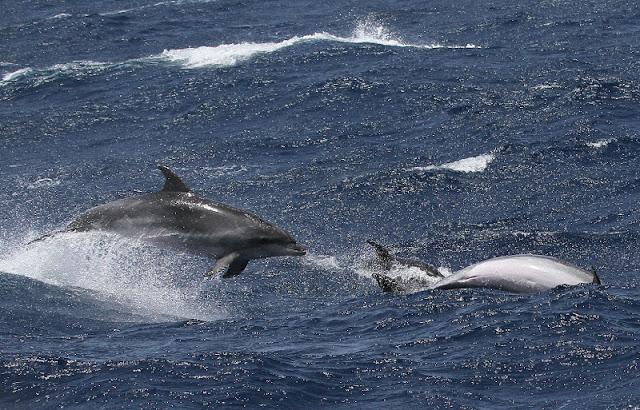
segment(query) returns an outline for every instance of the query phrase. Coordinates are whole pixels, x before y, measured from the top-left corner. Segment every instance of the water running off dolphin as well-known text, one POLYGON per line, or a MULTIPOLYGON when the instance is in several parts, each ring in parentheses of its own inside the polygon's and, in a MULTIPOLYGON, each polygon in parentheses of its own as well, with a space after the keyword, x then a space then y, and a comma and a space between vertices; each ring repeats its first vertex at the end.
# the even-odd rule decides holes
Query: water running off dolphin
MULTIPOLYGON (((214 266, 204 275, 211 276, 224 271, 223 277, 231 277, 240 274, 245 268, 249 260, 277 256, 300 256, 305 254, 305 250, 284 230, 246 211, 200 197, 191 191, 183 181, 165 165, 157 166, 166 178, 163 189, 159 192, 121 199, 91 208, 79 216, 68 225, 64 232, 102 231, 115 233, 128 237, 135 238, 161 246, 174 248, 218 259, 214 266)), ((55 235, 46 235, 36 241, 42 240, 55 235)))
POLYGON ((517 293, 532 293, 548 290, 561 285, 575 285, 587 283, 601 284, 600 280, 595 271, 588 271, 552 257, 539 255, 517 255, 492 258, 469 266, 445 277, 435 268, 422 262, 405 259, 395 258, 388 249, 372 241, 367 241, 375 248, 378 259, 378 265, 384 273, 380 272, 374 272, 373 277, 384 292, 408 292, 426 289, 488 288, 517 293), (415 276, 410 278, 392 277, 388 273, 395 264, 407 267, 414 267, 430 276, 443 278, 435 283, 427 281, 424 277, 415 276))

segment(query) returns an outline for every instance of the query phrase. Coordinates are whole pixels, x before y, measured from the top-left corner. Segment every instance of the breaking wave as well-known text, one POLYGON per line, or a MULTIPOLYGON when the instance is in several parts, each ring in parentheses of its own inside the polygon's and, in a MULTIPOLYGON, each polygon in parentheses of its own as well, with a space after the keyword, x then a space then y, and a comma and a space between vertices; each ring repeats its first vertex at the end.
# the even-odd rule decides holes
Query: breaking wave
POLYGON ((490 153, 466 158, 451 162, 446 163, 439 165, 422 166, 410 168, 411 171, 437 171, 441 170, 468 173, 473 173, 482 172, 486 170, 490 164, 496 159, 496 153, 490 153))
POLYGON ((429 44, 414 44, 405 42, 382 24, 368 18, 358 22, 351 36, 343 37, 324 32, 301 36, 297 36, 278 42, 271 42, 259 43, 249 42, 234 44, 223 44, 216 46, 204 46, 193 48, 166 50, 156 57, 181 64, 184 68, 198 68, 212 66, 232 66, 260 54, 270 53, 302 43, 322 41, 358 44, 374 44, 392 47, 405 47, 425 49, 433 49, 446 48, 450 49, 471 48, 481 48, 475 44, 457 45, 447 45, 435 43, 429 44))
POLYGON ((614 138, 607 138, 609 139, 604 139, 591 142, 586 142, 585 145, 590 148, 595 148, 595 149, 607 147, 611 142, 615 142, 617 140, 614 138))
POLYGON ((8 73, 4 75, 3 75, 2 79, 0 82, 8 82, 18 78, 24 75, 33 71, 33 69, 29 68, 24 68, 8 73))
POLYGON ((61 13, 54 15, 48 18, 51 19, 62 19, 70 17, 72 17, 72 15, 68 13, 61 13))
MULTIPOLYGON (((71 78, 80 79, 101 73, 106 70, 121 67, 140 66, 162 62, 176 63, 185 68, 191 69, 195 68, 210 67, 232 66, 252 58, 257 55, 270 53, 302 43, 317 42, 333 42, 357 44, 374 44, 390 47, 398 47, 424 49, 449 49, 482 48, 474 44, 458 45, 448 45, 436 43, 426 44, 417 44, 405 42, 401 37, 391 32, 387 27, 371 18, 367 18, 358 22, 350 37, 343 37, 324 32, 301 36, 297 36, 278 42, 266 42, 262 43, 246 42, 234 44, 223 44, 216 46, 204 46, 191 48, 164 50, 161 54, 118 62, 75 61, 70 63, 58 64, 43 68, 26 67, 4 74, 0 82, 1 87, 9 84, 28 79, 31 86, 36 87, 63 78, 71 78)), ((117 13, 128 11, 123 9, 117 13)))
POLYGON ((115 65, 111 63, 88 61, 75 61, 70 63, 58 64, 39 69, 27 67, 5 74, 0 81, 0 85, 4 85, 8 83, 19 81, 28 78, 31 82, 31 86, 39 86, 63 78, 71 78, 80 79, 100 73, 115 65))

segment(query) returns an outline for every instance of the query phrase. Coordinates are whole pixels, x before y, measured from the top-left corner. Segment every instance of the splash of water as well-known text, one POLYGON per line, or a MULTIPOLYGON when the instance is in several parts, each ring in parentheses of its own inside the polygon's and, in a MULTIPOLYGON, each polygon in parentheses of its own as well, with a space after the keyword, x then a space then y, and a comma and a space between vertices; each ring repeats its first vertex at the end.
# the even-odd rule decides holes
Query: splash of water
POLYGON ((614 138, 607 138, 609 139, 604 139, 591 142, 587 142, 584 144, 588 147, 597 149, 599 148, 603 148, 607 147, 610 143, 614 142, 617 140, 614 138))
POLYGON ((53 239, 35 243, 9 252, 0 262, 0 271, 21 275, 47 283, 59 286, 80 288, 94 291, 97 297, 131 307, 132 313, 160 320, 170 317, 206 320, 216 320, 226 316, 224 310, 208 301, 200 298, 198 286, 202 281, 195 285, 192 280, 182 280, 185 284, 180 284, 181 278, 174 273, 184 269, 156 248, 134 241, 111 235, 97 234, 62 234, 53 239))

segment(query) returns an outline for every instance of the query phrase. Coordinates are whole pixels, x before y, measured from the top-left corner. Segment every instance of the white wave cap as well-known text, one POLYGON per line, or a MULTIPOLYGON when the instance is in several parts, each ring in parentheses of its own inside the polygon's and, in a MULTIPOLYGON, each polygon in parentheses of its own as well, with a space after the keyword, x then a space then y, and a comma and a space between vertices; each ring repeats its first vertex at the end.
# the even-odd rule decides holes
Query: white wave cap
POLYGON ((216 46, 204 46, 192 48, 164 50, 157 58, 179 63, 186 68, 198 68, 210 66, 232 66, 259 54, 270 53, 305 42, 324 41, 358 44, 374 44, 392 47, 407 47, 427 49, 446 48, 456 49, 465 48, 481 48, 473 44, 459 45, 425 44, 416 44, 406 43, 382 24, 371 18, 367 18, 358 22, 350 37, 343 37, 324 32, 301 36, 297 36, 278 42, 267 42, 263 43, 247 42, 232 44, 224 44, 216 46))
POLYGON ((617 140, 614 138, 607 138, 609 139, 604 139, 596 141, 591 142, 587 142, 584 144, 588 147, 596 149, 600 148, 604 148, 610 144, 611 142, 615 142, 617 140))
POLYGON ((489 153, 471 157, 470 157, 447 163, 440 165, 433 165, 422 167, 414 167, 409 170, 414 171, 431 171, 446 170, 467 173, 476 173, 485 171, 490 164, 494 161, 496 157, 495 153, 489 153))
POLYGON ((73 61, 73 62, 61 64, 56 64, 48 67, 36 69, 28 67, 9 73, 5 74, 0 81, 0 85, 4 85, 27 78, 32 79, 32 85, 37 86, 44 84, 63 77, 81 78, 88 75, 96 74, 104 70, 117 65, 112 63, 89 61, 73 61))
MULTIPOLYGON (((81 78, 85 76, 99 73, 104 70, 111 68, 140 65, 160 61, 175 62, 188 69, 206 67, 213 67, 232 66, 249 59, 257 55, 270 53, 302 43, 323 41, 356 44, 373 44, 388 47, 406 47, 422 49, 429 49, 446 48, 450 49, 471 48, 481 48, 473 44, 459 45, 427 44, 416 44, 404 42, 401 37, 393 33, 380 22, 368 17, 358 22, 351 36, 343 37, 324 32, 301 36, 297 36, 278 42, 266 42, 262 43, 248 42, 233 44, 223 44, 216 46, 204 46, 192 48, 165 50, 159 55, 116 62, 75 61, 42 68, 24 68, 4 74, 0 82, 0 86, 25 78, 29 78, 35 87, 63 77, 81 78)), ((165 3, 180 4, 175 2, 162 2, 155 5, 160 5, 165 3)), ((129 10, 119 10, 111 13, 121 13, 129 10)))
POLYGON ((34 70, 31 68, 23 68, 9 73, 3 75, 2 79, 0 82, 1 83, 9 82, 22 76, 34 70))
POLYGON ((49 17, 49 19, 62 19, 70 17, 72 17, 72 15, 68 13, 60 13, 53 16, 49 17))

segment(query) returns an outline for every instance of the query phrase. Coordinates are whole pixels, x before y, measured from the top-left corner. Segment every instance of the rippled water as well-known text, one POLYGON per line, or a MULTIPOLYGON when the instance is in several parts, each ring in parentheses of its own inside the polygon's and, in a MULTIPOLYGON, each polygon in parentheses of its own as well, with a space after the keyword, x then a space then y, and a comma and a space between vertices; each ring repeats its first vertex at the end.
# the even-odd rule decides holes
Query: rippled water
POLYGON ((206 406, 451 408, 634 408, 640 406, 638 369, 640 332, 638 195, 640 140, 637 4, 620 1, 577 4, 573 2, 347 2, 343 4, 188 0, 162 1, 15 1, 0 15, 0 220, 0 320, 0 407, 200 408, 206 406), (230 280, 202 278, 212 261, 108 235, 68 234, 27 246, 29 240, 61 228, 87 207, 162 187, 158 162, 169 164, 198 194, 249 210, 288 230, 311 251, 306 257, 252 261, 243 274, 230 280), (369 238, 391 246, 400 255, 419 259, 451 271, 493 256, 522 253, 548 254, 597 271, 604 284, 561 288, 533 295, 514 295, 492 290, 423 291, 408 295, 384 295, 371 280, 369 238))

